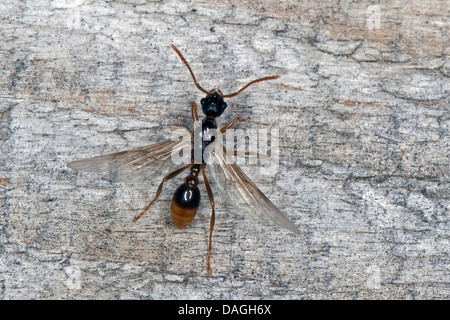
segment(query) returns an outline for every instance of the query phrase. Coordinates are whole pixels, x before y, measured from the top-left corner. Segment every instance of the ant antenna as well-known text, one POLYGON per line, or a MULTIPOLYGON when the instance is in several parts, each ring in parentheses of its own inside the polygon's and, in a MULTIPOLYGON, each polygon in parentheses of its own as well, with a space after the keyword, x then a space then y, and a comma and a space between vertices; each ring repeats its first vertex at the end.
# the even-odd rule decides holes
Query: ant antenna
POLYGON ((250 82, 243 87, 237 91, 233 93, 225 95, 222 95, 222 98, 226 98, 233 97, 239 94, 240 93, 249 86, 255 83, 267 80, 277 79, 279 76, 277 75, 275 76, 270 76, 262 78, 257 79, 250 82))
MULTIPOLYGON (((199 85, 188 63, 179 50, 172 44, 171 45, 171 46, 179 56, 180 58, 187 67, 191 75, 195 85, 199 90, 208 95, 212 93, 215 89, 208 91, 199 85)), ((254 80, 248 83, 243 87, 237 91, 233 93, 225 95, 224 96, 220 90, 218 90, 222 98, 227 98, 236 96, 249 86, 255 83, 267 80, 277 79, 279 76, 277 75, 275 76, 270 76, 254 80)))
POLYGON ((206 94, 209 94, 209 92, 203 88, 198 84, 194 75, 188 63, 179 50, 172 44, 171 45, 171 46, 179 56, 180 58, 184 63, 187 67, 193 79, 195 85, 198 89, 206 94))

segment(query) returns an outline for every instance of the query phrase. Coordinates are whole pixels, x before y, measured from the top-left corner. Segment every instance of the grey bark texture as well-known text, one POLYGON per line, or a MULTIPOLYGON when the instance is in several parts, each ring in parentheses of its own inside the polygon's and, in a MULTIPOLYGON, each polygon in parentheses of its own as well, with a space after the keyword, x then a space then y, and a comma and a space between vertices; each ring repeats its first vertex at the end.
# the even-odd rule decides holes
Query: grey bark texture
POLYGON ((2 0, 0 10, 0 299, 333 299, 450 299, 450 229, 449 130, 450 58, 448 1, 335 1, 144 1, 45 0, 27 1, 2 0), (194 86, 185 66, 170 47, 173 42, 185 56, 203 87, 232 92, 254 78, 277 74, 279 79, 256 84, 228 101, 229 107, 218 121, 221 125, 237 116, 252 118, 236 128, 279 130, 280 160, 278 170, 268 176, 252 165, 243 169, 266 194, 300 229, 301 235, 256 222, 229 204, 212 182, 216 202, 216 224, 213 236, 212 273, 206 274, 210 208, 203 186, 201 208, 191 227, 178 231, 171 223, 169 210, 172 193, 184 176, 167 183, 158 201, 137 224, 131 220, 153 197, 162 176, 150 177, 145 184, 106 181, 97 173, 74 172, 65 166, 70 161, 147 145, 170 137, 173 127, 193 128, 189 102, 204 97, 194 86))

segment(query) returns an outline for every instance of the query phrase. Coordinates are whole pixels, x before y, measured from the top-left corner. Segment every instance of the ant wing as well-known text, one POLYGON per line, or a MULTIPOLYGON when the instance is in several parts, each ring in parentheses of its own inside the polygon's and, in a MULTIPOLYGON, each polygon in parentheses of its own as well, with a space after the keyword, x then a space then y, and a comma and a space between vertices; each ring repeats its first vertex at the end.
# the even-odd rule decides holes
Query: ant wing
POLYGON ((216 141, 216 147, 212 154, 213 160, 212 169, 212 174, 218 184, 219 189, 226 191, 233 202, 238 202, 239 208, 241 210, 248 206, 251 210, 250 213, 256 218, 264 222, 268 220, 278 225, 300 235, 300 231, 294 223, 289 220, 264 194, 230 157, 229 154, 233 152, 226 149, 220 142, 216 141))
POLYGON ((105 178, 112 181, 141 182, 147 180, 149 176, 155 173, 163 173, 171 171, 175 167, 180 166, 183 162, 177 163, 173 161, 172 155, 178 153, 177 157, 182 152, 186 159, 190 160, 191 146, 190 139, 183 139, 179 141, 174 141, 169 139, 161 142, 147 146, 124 151, 71 162, 66 165, 73 170, 92 172, 105 172, 105 178), (188 155, 184 154, 188 151, 188 155))

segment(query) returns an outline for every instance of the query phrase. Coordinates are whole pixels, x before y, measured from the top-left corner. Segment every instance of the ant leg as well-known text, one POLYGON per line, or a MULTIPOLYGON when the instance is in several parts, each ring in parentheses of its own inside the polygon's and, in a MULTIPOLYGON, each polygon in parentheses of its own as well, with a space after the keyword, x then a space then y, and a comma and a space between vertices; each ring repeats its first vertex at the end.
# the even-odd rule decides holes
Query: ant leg
POLYGON ((209 274, 211 270, 210 266, 210 262, 212 247, 212 233, 214 228, 215 222, 215 204, 213 194, 204 169, 204 166, 201 167, 204 182, 209 199, 212 210, 210 225, 209 245, 208 249, 207 260, 207 271, 209 274))
POLYGON ((199 121, 198 113, 197 108, 197 104, 195 102, 191 102, 191 114, 194 121, 199 121))
POLYGON ((220 129, 220 131, 222 134, 226 132, 225 131, 229 129, 233 126, 238 122, 244 122, 250 120, 250 117, 243 118, 239 117, 237 117, 233 119, 220 129))
POLYGON ((143 210, 140 214, 133 219, 133 222, 135 222, 142 217, 142 216, 150 207, 159 196, 162 190, 162 187, 164 183, 173 178, 185 170, 193 165, 194 164, 189 164, 185 166, 172 172, 162 179, 162 181, 159 186, 157 190, 156 194, 154 198, 143 210))

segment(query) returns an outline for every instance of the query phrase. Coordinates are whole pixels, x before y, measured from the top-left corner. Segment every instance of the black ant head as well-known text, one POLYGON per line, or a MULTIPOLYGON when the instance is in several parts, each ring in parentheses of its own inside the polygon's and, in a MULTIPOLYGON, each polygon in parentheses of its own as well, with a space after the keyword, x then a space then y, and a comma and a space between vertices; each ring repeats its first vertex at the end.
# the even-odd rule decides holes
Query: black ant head
POLYGON ((216 91, 212 92, 214 93, 209 94, 204 98, 201 99, 201 103, 203 112, 206 116, 216 117, 220 117, 223 113, 227 107, 227 104, 220 93, 216 91))
POLYGON ((227 105, 224 101, 224 98, 228 98, 233 97, 237 95, 249 86, 255 83, 262 81, 274 79, 278 79, 278 76, 271 76, 257 79, 250 82, 236 92, 229 94, 225 95, 224 96, 220 90, 211 92, 206 90, 199 85, 188 63, 183 56, 179 50, 172 44, 172 47, 186 66, 190 73, 196 87, 202 92, 206 93, 207 95, 205 98, 201 99, 201 103, 203 112, 206 116, 215 117, 221 116, 227 107, 227 105))

